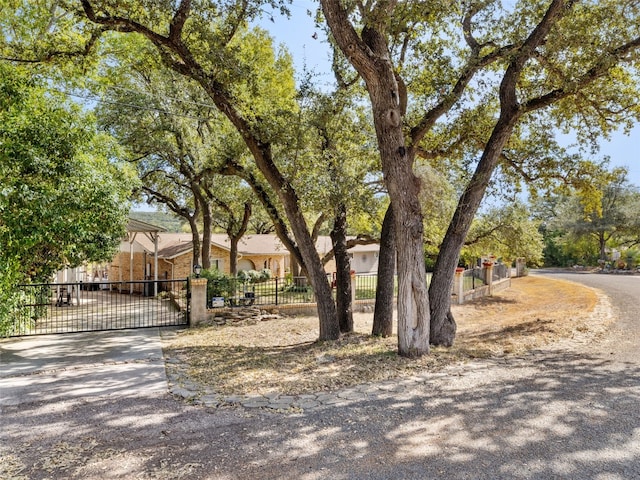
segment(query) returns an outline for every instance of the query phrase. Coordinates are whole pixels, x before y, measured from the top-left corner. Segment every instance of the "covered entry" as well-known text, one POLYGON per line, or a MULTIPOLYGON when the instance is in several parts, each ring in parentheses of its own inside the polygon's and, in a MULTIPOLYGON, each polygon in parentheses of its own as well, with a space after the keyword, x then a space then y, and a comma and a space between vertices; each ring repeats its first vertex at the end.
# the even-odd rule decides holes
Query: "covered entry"
POLYGON ((158 286, 158 241, 160 232, 166 232, 165 228, 146 223, 135 219, 130 218, 127 225, 127 234, 124 242, 128 243, 128 251, 129 249, 128 262, 123 260, 123 256, 119 254, 118 259, 117 271, 112 269, 110 281, 128 282, 129 293, 143 293, 147 296, 155 296, 159 293, 158 286), (145 251, 139 252, 134 251, 134 243, 138 235, 145 235, 153 244, 153 252, 149 254, 145 251), (137 280, 148 282, 150 283, 136 283, 137 280))

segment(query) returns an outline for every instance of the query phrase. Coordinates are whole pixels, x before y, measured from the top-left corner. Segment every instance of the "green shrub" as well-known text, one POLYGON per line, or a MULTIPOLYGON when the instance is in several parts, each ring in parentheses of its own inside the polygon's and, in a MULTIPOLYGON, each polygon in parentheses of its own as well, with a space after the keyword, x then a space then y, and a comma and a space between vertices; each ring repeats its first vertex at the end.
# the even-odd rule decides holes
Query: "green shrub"
POLYGON ((208 282, 207 285, 207 298, 210 299, 213 297, 231 297, 235 295, 237 281, 235 278, 231 277, 216 269, 210 269, 201 271, 201 277, 206 278, 208 282))
POLYGON ((271 278, 271 271, 268 269, 264 269, 259 271, 253 270, 241 271, 237 274, 237 278, 240 282, 245 283, 259 283, 267 281, 271 278))

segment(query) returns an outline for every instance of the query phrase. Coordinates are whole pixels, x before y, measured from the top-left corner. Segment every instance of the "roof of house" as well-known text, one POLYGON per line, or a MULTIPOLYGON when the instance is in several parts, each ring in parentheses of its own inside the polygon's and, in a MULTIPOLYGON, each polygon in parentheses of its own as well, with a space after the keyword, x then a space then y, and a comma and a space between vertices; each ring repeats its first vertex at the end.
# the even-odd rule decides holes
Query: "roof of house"
POLYGON ((167 232, 166 228, 154 225, 131 218, 129 218, 126 228, 127 232, 143 232, 148 233, 167 232))
MULTIPOLYGON (((250 234, 242 237, 238 245, 238 253, 245 256, 256 255, 288 255, 288 251, 276 235, 270 234, 250 234)), ((158 234, 158 258, 171 259, 184 254, 192 250, 192 235, 188 233, 168 233, 164 232, 158 234)), ((316 243, 316 249, 321 256, 333 249, 330 236, 320 236, 316 243)), ((230 251, 230 240, 226 234, 212 234, 212 245, 230 251)), ((154 252, 153 241, 145 235, 140 235, 134 240, 150 253, 154 252)), ((379 250, 379 244, 371 244, 369 245, 357 245, 349 250, 353 252, 370 252, 379 250)))

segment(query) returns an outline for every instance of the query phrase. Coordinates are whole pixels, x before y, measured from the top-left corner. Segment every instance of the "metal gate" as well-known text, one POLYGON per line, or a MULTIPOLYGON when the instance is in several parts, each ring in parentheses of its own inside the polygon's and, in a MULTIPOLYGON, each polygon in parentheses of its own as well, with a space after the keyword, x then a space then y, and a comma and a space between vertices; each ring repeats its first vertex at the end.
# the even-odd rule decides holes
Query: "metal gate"
POLYGON ((36 284, 20 285, 21 304, 14 314, 12 336, 32 335, 127 329, 183 325, 188 324, 189 308, 189 283, 187 278, 183 280, 160 280, 156 281, 36 284))

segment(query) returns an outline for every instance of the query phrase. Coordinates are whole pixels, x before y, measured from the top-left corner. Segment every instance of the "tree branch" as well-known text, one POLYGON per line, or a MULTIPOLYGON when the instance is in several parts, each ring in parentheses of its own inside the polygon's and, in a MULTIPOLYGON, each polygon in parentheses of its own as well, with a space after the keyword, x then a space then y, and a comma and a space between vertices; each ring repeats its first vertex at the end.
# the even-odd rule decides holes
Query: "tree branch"
POLYGON ((623 60, 625 56, 637 49, 640 48, 640 37, 638 37, 614 49, 608 54, 598 59, 598 63, 594 65, 581 76, 572 82, 566 87, 556 89, 546 94, 529 100, 523 103, 521 108, 523 112, 530 112, 541 109, 570 96, 575 94, 583 87, 587 86, 608 73, 612 67, 617 66, 618 62, 623 60))
POLYGON ((191 5, 191 0, 182 0, 170 24, 169 31, 169 40, 173 42, 180 41, 184 25, 188 17, 190 11, 191 5))
POLYGON ((25 58, 4 57, 0 55, 0 60, 9 61, 9 62, 30 64, 39 63, 45 63, 50 62, 57 58, 87 57, 93 49, 102 35, 104 33, 109 30, 109 28, 101 27, 91 32, 90 37, 81 49, 69 51, 51 51, 42 56, 42 57, 29 59, 25 58))
MULTIPOLYGON (((357 236, 356 238, 348 239, 346 245, 347 250, 352 248, 358 245, 380 244, 380 239, 367 235, 362 234, 357 236)), ((323 265, 324 265, 334 257, 334 253, 333 248, 322 257, 321 261, 323 265)))

